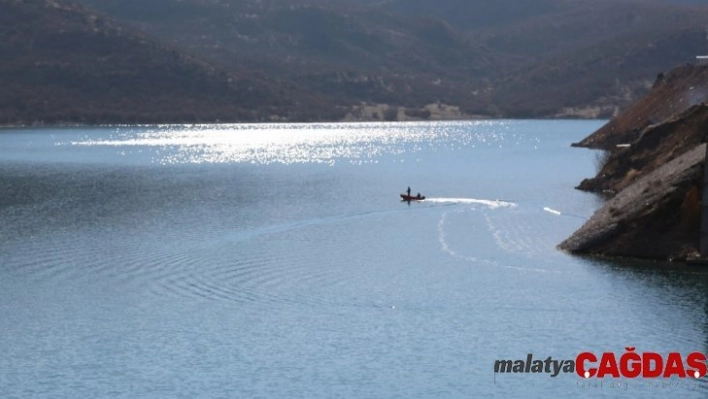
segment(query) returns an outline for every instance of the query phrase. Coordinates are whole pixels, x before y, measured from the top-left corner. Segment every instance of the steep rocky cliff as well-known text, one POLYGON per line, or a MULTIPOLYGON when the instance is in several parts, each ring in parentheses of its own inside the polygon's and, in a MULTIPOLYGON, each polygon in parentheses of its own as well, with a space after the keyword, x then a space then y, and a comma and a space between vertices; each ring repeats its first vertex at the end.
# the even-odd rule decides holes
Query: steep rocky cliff
POLYGON ((639 132, 636 139, 628 143, 630 147, 622 147, 611 149, 609 156, 596 177, 584 180, 578 187, 583 190, 615 194, 637 181, 641 177, 650 173, 666 163, 694 148, 708 138, 708 106, 705 102, 690 107, 686 110, 673 115, 662 122, 647 126, 639 132))
POLYGON ((708 137, 708 104, 704 103, 708 81, 708 68, 703 66, 684 66, 674 70, 665 76, 661 75, 650 92, 600 129, 576 145, 607 150, 605 160, 596 176, 583 181, 577 188, 584 190, 604 193, 611 198, 584 226, 558 247, 564 250, 579 253, 659 259, 683 259, 698 255, 700 230, 702 182, 708 137))
POLYGON ((692 256, 697 252, 700 228, 700 192, 706 148, 706 144, 699 144, 689 151, 656 169, 622 190, 591 217, 585 225, 560 245, 561 249, 579 253, 589 253, 602 255, 674 260, 692 256))

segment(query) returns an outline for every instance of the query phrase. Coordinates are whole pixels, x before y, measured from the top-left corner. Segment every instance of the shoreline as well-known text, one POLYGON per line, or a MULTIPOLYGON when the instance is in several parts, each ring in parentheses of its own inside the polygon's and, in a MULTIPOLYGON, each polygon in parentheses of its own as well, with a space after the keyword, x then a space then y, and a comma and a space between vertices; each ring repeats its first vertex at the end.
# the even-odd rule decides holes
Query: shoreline
POLYGON ((69 123, 47 124, 42 123, 20 124, 0 124, 0 130, 10 129, 77 128, 130 127, 137 127, 174 126, 180 125, 187 126, 220 125, 270 125, 315 124, 346 124, 369 123, 409 123, 432 122, 455 122, 502 121, 506 120, 513 121, 530 121, 534 120, 543 121, 606 121, 606 118, 602 118, 544 117, 531 118, 521 117, 488 117, 481 116, 472 118, 420 119, 397 120, 391 121, 366 119, 356 120, 320 121, 252 121, 230 122, 217 121, 213 122, 196 122, 192 123, 178 122, 142 123, 127 124, 125 123, 101 123, 97 124, 81 123, 69 123))

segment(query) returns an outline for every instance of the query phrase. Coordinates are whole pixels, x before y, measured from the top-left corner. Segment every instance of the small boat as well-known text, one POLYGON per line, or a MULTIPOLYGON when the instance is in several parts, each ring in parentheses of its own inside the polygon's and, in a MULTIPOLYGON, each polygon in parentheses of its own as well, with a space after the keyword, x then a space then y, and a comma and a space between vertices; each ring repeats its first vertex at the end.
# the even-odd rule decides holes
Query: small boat
POLYGON ((406 194, 400 194, 402 201, 408 201, 406 202, 415 201, 420 201, 425 200, 426 197, 425 196, 421 196, 419 193, 415 196, 414 196, 406 194))

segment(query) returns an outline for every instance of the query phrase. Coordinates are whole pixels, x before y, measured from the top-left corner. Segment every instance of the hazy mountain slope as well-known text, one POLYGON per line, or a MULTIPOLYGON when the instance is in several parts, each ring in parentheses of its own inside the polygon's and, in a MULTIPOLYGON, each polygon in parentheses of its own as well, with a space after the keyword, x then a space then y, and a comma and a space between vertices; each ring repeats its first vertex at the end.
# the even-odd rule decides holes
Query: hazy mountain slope
POLYGON ((559 13, 572 7, 574 2, 563 0, 497 0, 493 1, 483 0, 439 0, 435 1, 423 0, 392 0, 384 2, 379 6, 381 10, 408 15, 429 16, 438 18, 447 21, 462 30, 470 30, 485 27, 504 25, 535 17, 559 13))
POLYGON ((673 4, 669 1, 612 1, 532 0, 524 1, 400 0, 359 2, 340 0, 284 0, 258 1, 154 0, 149 3, 136 0, 82 0, 89 5, 127 21, 154 36, 234 70, 257 70, 279 82, 287 82, 333 99, 337 105, 345 106, 360 103, 384 103, 417 107, 439 101, 459 105, 468 112, 502 116, 606 115, 641 95, 659 71, 691 60, 706 44, 703 32, 708 15, 707 7, 673 4))
POLYGON ((156 0, 148 5, 141 1, 83 0, 87 4, 113 16, 124 19, 145 32, 227 67, 244 70, 258 70, 276 80, 291 82, 326 96, 333 96, 339 105, 357 104, 361 102, 423 105, 437 101, 463 101, 476 86, 473 82, 499 62, 486 49, 474 44, 448 23, 436 18, 399 16, 373 11, 369 6, 313 1, 296 3, 284 0, 266 2, 248 1, 207 2, 198 0, 156 0))
MULTIPOLYGON (((152 115, 164 114, 167 99, 173 99, 170 110, 189 109, 194 117, 215 118, 216 114, 263 119, 275 114, 301 120, 337 119, 359 104, 386 104, 417 109, 438 102, 459 106, 467 114, 514 117, 607 116, 645 92, 658 72, 677 64, 692 62, 696 53, 708 52, 704 29, 708 6, 675 4, 669 0, 617 1, 542 0, 486 2, 482 1, 364 0, 79 0, 97 11, 69 28, 73 35, 38 17, 14 19, 10 12, 4 13, 7 23, 1 28, 9 60, 4 79, 17 82, 15 92, 24 90, 25 100, 5 99, 17 115, 21 108, 38 109, 39 104, 23 105, 32 94, 48 89, 38 81, 40 75, 49 83, 47 72, 34 72, 35 57, 50 66, 55 80, 50 98, 100 98, 101 104, 139 104, 149 97, 160 112, 144 111, 142 104, 133 111, 152 115), (33 35, 50 41, 38 51, 28 51, 12 33, 15 24, 33 35), (101 51, 111 53, 115 62, 102 62, 101 51), (95 27, 85 19, 97 19, 111 26, 95 27), (67 57, 86 60, 60 67, 67 57), (106 65, 131 72, 109 73, 106 65), (121 30, 111 19, 131 28, 121 30), (102 86, 118 87, 114 89, 88 90, 102 86), (164 101, 154 100, 164 91, 164 101), (132 68, 142 64, 153 67, 132 68), (176 49, 187 58, 168 49, 176 49)), ((50 2, 1 0, 5 7, 44 7, 47 12, 50 2)), ((91 13, 73 6, 73 13, 91 13)), ((92 110, 88 102, 76 109, 92 110)), ((48 16, 59 21, 67 16, 48 16)))
POLYGON ((703 46, 700 30, 684 30, 665 35, 658 34, 626 39, 622 42, 612 41, 544 61, 527 69, 510 74, 512 78, 495 87, 494 98, 498 101, 506 101, 507 107, 517 115, 540 116, 551 114, 555 111, 557 116, 572 115, 592 117, 610 117, 619 109, 647 91, 657 74, 674 66, 695 61, 687 54, 699 54, 703 46))
POLYGON ((503 77, 495 82, 492 102, 506 104, 508 111, 516 115, 531 116, 564 115, 591 116, 611 116, 617 107, 623 107, 646 92, 658 73, 678 65, 695 62, 695 55, 708 51, 704 23, 708 18, 708 7, 676 7, 642 2, 642 8, 634 2, 613 2, 564 13, 562 17, 531 19, 503 30, 486 30, 477 32, 474 39, 516 58, 512 67, 506 69, 503 77))
POLYGON ((112 21, 69 3, 58 0, 0 0, 0 78, 0 123, 62 122, 67 123, 113 123, 171 121, 255 120, 268 117, 288 107, 287 101, 272 88, 254 79, 225 74, 202 62, 183 56, 148 39, 127 31, 112 21))

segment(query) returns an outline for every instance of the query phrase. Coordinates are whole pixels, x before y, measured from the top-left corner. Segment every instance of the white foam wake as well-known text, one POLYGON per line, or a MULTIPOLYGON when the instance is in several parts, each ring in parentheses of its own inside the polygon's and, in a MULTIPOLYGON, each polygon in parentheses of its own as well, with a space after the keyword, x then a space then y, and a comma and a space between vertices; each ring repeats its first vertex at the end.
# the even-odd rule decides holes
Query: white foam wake
POLYGON ((434 203, 459 204, 478 204, 487 206, 493 209, 501 207, 514 207, 518 206, 515 203, 501 200, 489 200, 469 198, 426 198, 423 202, 434 203))
POLYGON ((544 207, 543 210, 549 213, 551 213, 559 216, 563 214, 561 212, 548 207, 544 207))

